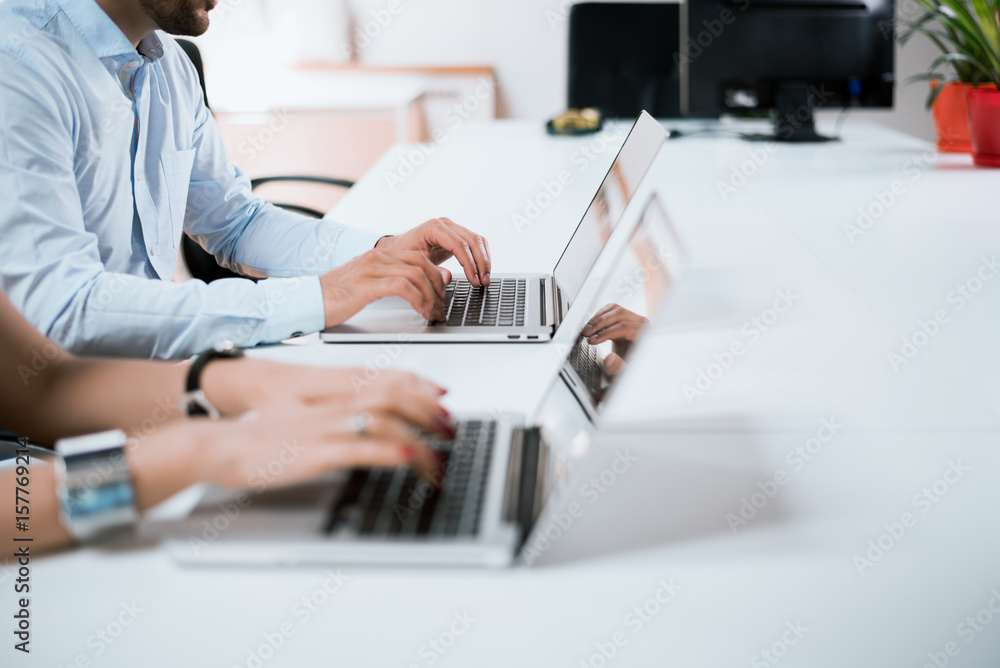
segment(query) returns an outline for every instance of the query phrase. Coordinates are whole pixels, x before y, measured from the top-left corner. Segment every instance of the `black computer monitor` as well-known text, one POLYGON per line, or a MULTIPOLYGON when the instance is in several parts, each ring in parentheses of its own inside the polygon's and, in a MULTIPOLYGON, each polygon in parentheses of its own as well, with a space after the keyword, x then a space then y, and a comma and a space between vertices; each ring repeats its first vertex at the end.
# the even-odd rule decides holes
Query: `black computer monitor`
POLYGON ((894 75, 894 0, 688 0, 680 57, 685 78, 682 106, 685 115, 700 117, 762 115, 771 111, 775 121, 775 135, 747 137, 785 141, 822 141, 828 139, 815 132, 813 114, 815 109, 851 106, 892 108, 894 75))
POLYGON ((678 3, 584 2, 571 6, 569 25, 568 108, 599 107, 608 118, 635 118, 643 109, 659 119, 680 116, 680 73, 677 60, 673 57, 678 51, 681 32, 678 3))

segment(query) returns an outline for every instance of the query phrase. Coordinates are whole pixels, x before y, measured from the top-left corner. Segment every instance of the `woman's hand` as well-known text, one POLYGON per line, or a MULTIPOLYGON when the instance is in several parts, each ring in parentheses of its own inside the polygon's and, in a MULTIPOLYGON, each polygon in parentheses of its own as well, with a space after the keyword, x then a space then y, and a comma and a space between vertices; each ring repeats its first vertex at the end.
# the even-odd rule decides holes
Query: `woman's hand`
POLYGON ((401 416, 422 429, 449 438, 454 436, 447 411, 437 401, 447 391, 432 382, 410 373, 387 370, 380 371, 373 379, 370 371, 360 368, 328 368, 281 364, 262 360, 244 358, 239 360, 224 360, 213 362, 206 367, 203 378, 203 386, 207 399, 225 415, 239 415, 252 410, 260 411, 287 406, 350 406, 353 411, 367 411, 373 414, 385 405, 397 406, 401 416))
POLYGON ((454 432, 437 402, 438 388, 413 377, 407 384, 387 384, 341 405, 325 401, 312 404, 292 402, 264 407, 246 419, 213 421, 194 419, 172 425, 129 448, 128 455, 140 508, 148 509, 191 484, 206 481, 232 490, 251 489, 258 491, 283 487, 314 479, 333 470, 358 466, 369 467, 413 466, 428 475, 439 467, 437 455, 429 450, 419 431, 435 427, 453 438, 454 432))

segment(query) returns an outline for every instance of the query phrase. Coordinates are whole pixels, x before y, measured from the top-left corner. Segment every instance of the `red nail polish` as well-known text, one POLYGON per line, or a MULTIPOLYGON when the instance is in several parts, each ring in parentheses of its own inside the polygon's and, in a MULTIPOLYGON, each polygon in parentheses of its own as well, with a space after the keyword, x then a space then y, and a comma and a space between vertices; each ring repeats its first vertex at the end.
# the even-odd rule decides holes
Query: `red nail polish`
POLYGON ((401 452, 404 460, 408 461, 412 461, 415 457, 415 447, 407 445, 403 447, 401 452))

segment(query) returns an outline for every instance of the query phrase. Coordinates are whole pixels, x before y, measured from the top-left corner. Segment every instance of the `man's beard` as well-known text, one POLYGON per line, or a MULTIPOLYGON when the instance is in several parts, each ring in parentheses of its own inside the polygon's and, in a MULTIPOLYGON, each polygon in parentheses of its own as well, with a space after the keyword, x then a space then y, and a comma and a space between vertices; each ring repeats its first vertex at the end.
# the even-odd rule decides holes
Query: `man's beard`
POLYGON ((212 5, 208 0, 140 0, 140 4, 146 12, 156 23, 160 29, 172 35, 187 36, 200 36, 209 28, 209 20, 206 13, 198 9, 208 10, 212 5))

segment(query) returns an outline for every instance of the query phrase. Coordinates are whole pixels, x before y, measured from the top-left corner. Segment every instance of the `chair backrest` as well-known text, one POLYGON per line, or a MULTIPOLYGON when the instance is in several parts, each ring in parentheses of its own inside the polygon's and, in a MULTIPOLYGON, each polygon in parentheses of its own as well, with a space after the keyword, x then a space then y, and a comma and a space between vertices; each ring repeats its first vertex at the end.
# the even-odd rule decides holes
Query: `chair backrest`
POLYGON ((175 39, 176 43, 181 47, 193 64, 197 72, 201 88, 203 92, 206 107, 210 108, 208 100, 205 78, 203 62, 199 48, 192 41, 181 39, 175 39))
MULTIPOLYGON (((182 252, 189 272, 193 278, 207 282, 227 278, 240 278, 239 274, 219 265, 215 258, 184 233, 182 237, 182 252)), ((203 61, 198 47, 192 41, 181 39, 176 39, 177 44, 182 48, 195 67, 203 93, 206 107, 209 107, 205 79, 203 61)))
POLYGON ((680 47, 680 5, 676 3, 633 3, 592 2, 573 5, 569 21, 569 59, 568 108, 598 107, 610 118, 635 118, 644 108, 657 118, 676 117, 680 115, 681 78, 678 63, 680 47))

